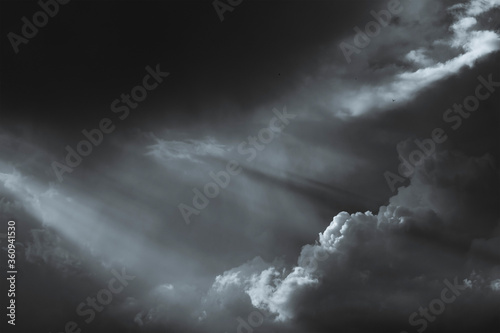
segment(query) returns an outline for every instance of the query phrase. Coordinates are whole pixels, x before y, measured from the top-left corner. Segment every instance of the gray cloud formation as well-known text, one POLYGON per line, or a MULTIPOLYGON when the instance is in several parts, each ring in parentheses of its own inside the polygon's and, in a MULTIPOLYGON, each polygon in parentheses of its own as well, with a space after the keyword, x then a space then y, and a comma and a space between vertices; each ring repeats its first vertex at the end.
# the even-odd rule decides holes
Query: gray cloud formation
MULTIPOLYGON (((205 296, 199 297, 200 304, 192 314, 191 324, 194 329, 214 325, 213 316, 219 319, 222 313, 229 317, 225 330, 235 330, 239 323, 232 318, 243 317, 255 309, 266 315, 266 321, 260 331, 265 332, 306 320, 322 323, 323 329, 348 326, 352 332, 363 331, 369 325, 376 327, 385 321, 385 329, 408 329, 408 315, 437 296, 445 280, 452 281, 458 276, 458 284, 468 286, 462 301, 450 307, 433 330, 445 325, 459 331, 466 331, 472 327, 481 328, 480 320, 484 320, 483 330, 495 316, 494 304, 500 300, 498 285, 500 274, 499 258, 500 224, 496 202, 499 198, 498 188, 489 181, 497 176, 491 157, 472 158, 458 153, 442 153, 429 158, 412 178, 409 186, 400 188, 398 194, 391 198, 388 205, 380 207, 378 213, 338 213, 315 244, 303 246, 296 266, 289 267, 280 259, 268 263, 258 257, 217 276, 205 296), (492 200, 474 200, 475 191, 489 193, 492 200), (466 318, 456 317, 457 311, 468 313, 466 318), (361 323, 356 319, 359 315, 364 319, 361 323), (459 177, 459 182, 450 181, 459 177)), ((176 285, 160 286, 154 291, 168 305, 173 298, 164 293, 176 293, 176 285)), ((161 314, 160 306, 155 308, 159 313, 149 319, 169 323, 161 314)), ((187 297, 175 296, 176 303, 185 304, 184 299, 194 299, 192 295, 187 297)))

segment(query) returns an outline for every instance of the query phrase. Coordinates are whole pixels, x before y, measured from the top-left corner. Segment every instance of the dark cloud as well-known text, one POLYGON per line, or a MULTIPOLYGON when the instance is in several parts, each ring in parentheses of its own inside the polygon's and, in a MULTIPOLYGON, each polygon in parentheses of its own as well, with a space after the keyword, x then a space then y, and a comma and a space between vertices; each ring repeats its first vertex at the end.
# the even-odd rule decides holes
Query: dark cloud
MULTIPOLYGON (((273 1, 243 2, 220 23, 211 2, 180 1, 122 2, 70 1, 16 56, 7 41, 1 51, 0 219, 17 221, 19 280, 19 332, 60 332, 68 320, 77 322, 82 331, 104 332, 237 331, 253 323, 257 332, 413 332, 423 324, 410 326, 409 316, 441 295, 446 280, 468 286, 425 330, 429 332, 492 332, 500 325, 496 316, 500 281, 499 177, 498 87, 455 130, 442 118, 446 110, 474 95, 480 76, 498 82, 498 1, 401 1, 401 11, 348 63, 339 46, 341 42, 353 43, 356 26, 363 28, 374 18, 370 12, 388 9, 388 1, 324 2, 273 1), (111 102, 141 82, 147 67, 158 64, 171 74, 123 121, 110 109, 111 102), (78 305, 107 287, 114 273, 124 268, 136 277, 89 325, 75 312, 78 305), (448 137, 409 178, 397 182, 393 193, 384 176, 387 171, 398 174, 399 157, 407 158, 436 128, 442 128, 448 137), (97 129, 102 118, 110 118, 115 128, 59 182, 52 163, 66 163, 67 146, 76 150, 85 130, 97 129), (229 184, 186 223, 178 204, 194 207, 195 191, 214 181, 211 173, 225 172, 229 161, 236 161, 243 171, 229 178, 229 184), (293 116, 265 143, 273 117, 286 111, 293 116)), ((39 9, 37 2, 2 2, 2 34, 20 30, 20 18, 39 9)))

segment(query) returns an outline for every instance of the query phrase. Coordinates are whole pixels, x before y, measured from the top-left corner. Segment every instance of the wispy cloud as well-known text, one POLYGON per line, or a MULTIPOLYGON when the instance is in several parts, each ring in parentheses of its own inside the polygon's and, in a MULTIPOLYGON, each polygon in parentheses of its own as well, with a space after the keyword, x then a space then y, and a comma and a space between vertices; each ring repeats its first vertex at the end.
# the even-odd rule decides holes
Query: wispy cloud
POLYGON ((152 135, 152 139, 156 141, 156 143, 147 147, 148 151, 146 154, 162 160, 180 160, 185 159, 194 162, 201 162, 201 157, 210 156, 222 156, 229 151, 227 147, 219 143, 212 137, 207 137, 203 140, 199 139, 188 139, 183 141, 162 139, 152 135))
POLYGON ((478 60, 491 53, 500 50, 500 38, 497 31, 480 29, 479 21, 485 21, 480 15, 500 6, 500 2, 495 0, 488 1, 478 0, 472 0, 464 4, 455 5, 448 8, 454 19, 449 28, 451 35, 446 38, 434 41, 431 45, 412 50, 405 55, 403 59, 393 59, 396 61, 407 60, 420 68, 413 71, 397 71, 385 78, 383 82, 375 82, 371 84, 361 83, 360 87, 349 86, 350 90, 345 90, 341 88, 339 92, 333 92, 332 103, 332 110, 341 116, 349 115, 354 116, 359 116, 371 110, 382 110, 391 109, 411 101, 425 88, 438 81, 457 73, 464 67, 473 67, 478 60), (447 47, 450 55, 458 54, 444 61, 438 59, 444 51, 436 46, 447 47))

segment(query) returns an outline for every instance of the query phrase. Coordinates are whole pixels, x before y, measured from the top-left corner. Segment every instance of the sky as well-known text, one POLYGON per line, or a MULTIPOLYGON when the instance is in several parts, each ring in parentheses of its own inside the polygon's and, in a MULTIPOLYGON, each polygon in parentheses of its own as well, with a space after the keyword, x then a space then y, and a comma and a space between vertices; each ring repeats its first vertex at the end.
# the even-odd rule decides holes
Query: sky
POLYGON ((42 332, 194 332, 280 333, 285 332, 434 332, 491 333, 500 331, 500 118, 498 112, 500 100, 500 0, 280 1, 223 0, 207 1, 0 1, 0 222, 1 267, 6 277, 15 276, 15 291, 11 296, 12 280, 1 279, 3 310, 15 299, 15 317, 2 314, 1 332, 37 333, 42 332), (8 273, 9 260, 15 260, 16 274, 8 273), (16 256, 9 258, 9 243, 16 256))

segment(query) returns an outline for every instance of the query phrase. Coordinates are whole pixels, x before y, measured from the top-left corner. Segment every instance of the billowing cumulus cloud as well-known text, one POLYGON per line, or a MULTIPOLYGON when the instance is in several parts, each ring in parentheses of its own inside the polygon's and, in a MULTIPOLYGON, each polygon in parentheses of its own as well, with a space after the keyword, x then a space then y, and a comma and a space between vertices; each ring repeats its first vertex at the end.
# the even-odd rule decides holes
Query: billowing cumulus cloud
POLYGON ((489 181, 496 176, 496 168, 490 156, 468 157, 460 153, 446 152, 430 157, 413 175, 409 186, 400 188, 398 194, 391 198, 388 205, 380 207, 378 212, 338 213, 314 243, 303 246, 294 266, 289 266, 280 257, 270 262, 258 257, 217 275, 207 290, 180 283, 162 283, 151 289, 148 296, 135 299, 133 307, 125 303, 120 313, 134 317, 134 322, 145 330, 175 327, 191 330, 195 332, 214 329, 232 331, 243 325, 241 321, 253 316, 262 332, 286 332, 299 323, 315 322, 323 328, 348 327, 354 332, 361 332, 372 326, 383 325, 384 329, 407 330, 424 327, 422 323, 409 322, 409 317, 440 296, 450 283, 458 286, 460 293, 456 302, 448 305, 435 328, 428 322, 430 332, 444 325, 457 331, 485 327, 495 317, 494 304, 500 300, 499 286, 500 274, 500 222, 497 217, 498 188, 489 181), (488 193, 491 197, 486 200, 475 199, 475 193, 488 193), (465 322, 457 318, 456 313, 464 313, 465 322))
MULTIPOLYGON (((485 297, 484 317, 492 316, 491 302, 500 300, 500 294, 496 293, 500 272, 499 257, 500 223, 490 215, 496 212, 495 204, 490 202, 462 205, 471 202, 465 199, 471 186, 489 192, 495 186, 486 182, 495 173, 489 157, 476 158, 466 157, 461 154, 446 154, 433 157, 416 173, 408 187, 400 189, 387 206, 380 207, 378 214, 340 212, 320 235, 316 244, 304 246, 298 260, 298 265, 288 270, 281 264, 265 263, 260 257, 217 276, 208 294, 211 298, 220 298, 224 304, 239 294, 240 301, 249 302, 256 309, 271 314, 276 322, 293 320, 298 317, 314 315, 315 320, 328 321, 327 313, 317 314, 318 305, 328 303, 332 315, 341 315, 345 309, 361 314, 372 307, 383 316, 388 310, 399 314, 394 320, 404 324, 404 317, 417 310, 419 302, 429 302, 434 294, 439 294, 439 287, 444 288, 443 281, 458 278, 460 285, 475 286, 466 293, 476 293, 475 297, 485 297), (459 183, 449 182, 456 177, 462 178, 459 183), (464 166, 474 166, 464 173, 464 166), (486 243, 481 247, 478 242, 486 243)), ((331 319, 334 328, 335 317, 331 319)))
MULTIPOLYGON (((350 326, 356 332, 366 328, 356 321, 356 316, 364 316, 363 325, 385 322, 385 326, 402 330, 408 327, 408 316, 440 294, 445 280, 465 285, 459 311, 471 311, 478 319, 470 324, 480 328, 480 320, 492 320, 491 305, 498 301, 500 223, 498 219, 498 188, 492 180, 499 176, 492 156, 470 157, 457 153, 445 152, 431 156, 413 175, 409 186, 400 188, 397 194, 376 212, 342 212, 336 215, 328 226, 319 234, 316 243, 303 246, 293 266, 282 258, 269 261, 258 257, 231 269, 220 271, 212 278, 203 277, 203 284, 170 281, 168 270, 161 270, 142 278, 148 293, 136 294, 113 304, 113 318, 126 318, 132 327, 146 331, 172 327, 203 332, 206 328, 232 330, 240 325, 239 317, 245 318, 256 310, 263 318, 262 331, 288 331, 298 323, 321 323, 322 327, 350 326), (476 193, 489 193, 485 198, 478 197, 476 193)), ((1 185, 10 198, 4 200, 4 211, 25 210, 86 249, 104 254, 99 265, 106 267, 114 257, 139 270, 149 266, 143 257, 154 263, 170 262, 169 268, 181 269, 181 261, 172 261, 172 255, 159 245, 149 244, 146 248, 132 241, 134 236, 130 231, 114 227, 113 220, 103 219, 114 210, 97 216, 88 207, 98 207, 95 202, 63 187, 54 188, 13 169, 0 175, 1 185), (91 236, 96 228, 113 242, 104 244, 91 236), (75 212, 70 222, 67 211, 75 212)), ((35 229, 26 244, 25 256, 28 262, 55 267, 69 277, 82 270, 81 259, 68 251, 57 236, 47 231, 35 229)), ((447 313, 439 320, 454 327, 460 326, 455 317, 447 313)), ((108 188, 109 196, 118 196, 108 188)))

